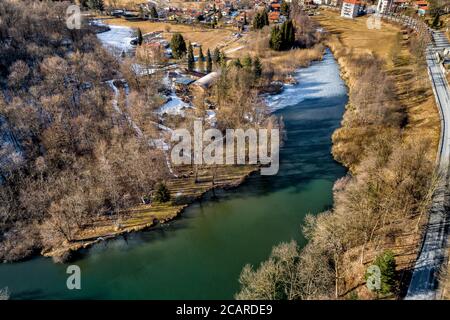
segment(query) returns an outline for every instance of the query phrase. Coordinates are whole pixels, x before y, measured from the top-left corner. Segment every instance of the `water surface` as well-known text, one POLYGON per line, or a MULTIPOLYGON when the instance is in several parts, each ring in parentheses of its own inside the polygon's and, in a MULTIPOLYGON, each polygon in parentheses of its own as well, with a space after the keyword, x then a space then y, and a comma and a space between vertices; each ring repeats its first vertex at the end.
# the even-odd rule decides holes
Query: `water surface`
POLYGON ((304 246, 304 240, 300 231, 300 226, 306 213, 318 213, 332 206, 332 186, 335 180, 345 174, 345 170, 331 158, 331 134, 339 125, 347 99, 346 87, 339 76, 339 69, 331 54, 327 51, 324 60, 298 72, 298 85, 291 86, 281 94, 267 99, 276 116, 283 117, 287 138, 280 152, 280 170, 276 176, 266 176, 254 175, 236 189, 221 192, 215 200, 208 196, 188 208, 181 218, 152 230, 132 234, 126 239, 121 238, 99 244, 88 250, 72 263, 79 265, 82 271, 82 290, 69 291, 66 287, 66 265, 55 264, 49 259, 40 257, 21 263, 0 265, 0 287, 8 286, 14 298, 47 299, 62 298, 111 299, 232 299, 235 292, 239 289, 238 276, 245 263, 256 265, 267 258, 274 244, 294 239, 304 246))

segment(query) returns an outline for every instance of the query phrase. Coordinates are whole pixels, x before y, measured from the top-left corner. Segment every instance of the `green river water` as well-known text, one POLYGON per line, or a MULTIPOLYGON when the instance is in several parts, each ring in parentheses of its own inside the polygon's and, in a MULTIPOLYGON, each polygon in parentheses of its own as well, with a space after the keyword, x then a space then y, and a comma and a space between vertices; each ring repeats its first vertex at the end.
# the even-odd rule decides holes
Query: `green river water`
POLYGON ((0 265, 0 288, 8 286, 12 299, 68 299, 72 298, 95 299, 232 299, 235 292, 239 289, 238 276, 245 263, 257 265, 268 257, 272 247, 279 242, 294 239, 304 246, 300 227, 306 213, 318 213, 332 206, 332 188, 334 181, 345 174, 345 169, 334 161, 330 153, 332 132, 339 126, 347 99, 347 90, 339 75, 339 69, 331 53, 327 52, 323 60, 297 72, 299 84, 287 87, 283 93, 268 98, 268 102, 276 115, 283 117, 287 138, 280 152, 280 170, 276 176, 260 176, 258 172, 236 189, 219 192, 218 199, 213 199, 208 195, 188 208, 179 219, 153 229, 102 243, 82 252, 72 263, 81 267, 81 290, 68 290, 66 286, 66 269, 68 264, 55 264, 49 259, 38 257, 24 262, 0 265))

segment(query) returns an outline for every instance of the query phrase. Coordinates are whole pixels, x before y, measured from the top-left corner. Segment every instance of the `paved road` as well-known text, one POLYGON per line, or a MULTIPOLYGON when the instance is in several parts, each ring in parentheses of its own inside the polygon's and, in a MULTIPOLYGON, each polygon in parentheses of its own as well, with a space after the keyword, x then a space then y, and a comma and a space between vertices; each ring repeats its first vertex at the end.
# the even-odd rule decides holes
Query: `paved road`
POLYGON ((431 45, 427 50, 427 60, 429 72, 433 87, 437 104, 439 108, 441 117, 441 138, 438 157, 439 163, 439 169, 443 178, 435 194, 425 235, 422 245, 421 251, 415 265, 409 288, 407 294, 406 299, 410 300, 417 299, 437 299, 436 293, 438 284, 437 274, 440 267, 445 258, 448 233, 449 220, 447 214, 449 201, 449 189, 448 178, 450 153, 450 91, 443 72, 439 65, 436 55, 436 51, 450 46, 448 41, 444 34, 437 32, 433 32, 434 45, 431 45))

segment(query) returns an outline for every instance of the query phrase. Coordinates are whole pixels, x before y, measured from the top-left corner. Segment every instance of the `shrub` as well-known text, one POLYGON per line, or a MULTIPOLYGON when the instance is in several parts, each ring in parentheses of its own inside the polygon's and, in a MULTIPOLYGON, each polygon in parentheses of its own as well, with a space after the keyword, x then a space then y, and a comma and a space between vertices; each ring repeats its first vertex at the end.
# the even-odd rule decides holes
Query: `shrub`
MULTIPOLYGON (((380 277, 381 275, 380 284, 380 288, 375 290, 376 292, 384 295, 388 295, 394 293, 396 288, 396 270, 395 272, 396 264, 394 255, 390 250, 385 251, 376 258, 373 265, 377 266, 380 270, 380 277)), ((366 280, 372 274, 366 273, 366 280)))
POLYGON ((170 48, 171 46, 173 56, 178 59, 182 57, 186 54, 187 50, 186 44, 184 39, 182 35, 179 33, 175 33, 172 38, 170 44, 170 48))
POLYGON ((156 189, 154 197, 154 201, 157 202, 161 203, 168 202, 170 199, 171 198, 169 189, 167 187, 164 183, 159 183, 156 189))

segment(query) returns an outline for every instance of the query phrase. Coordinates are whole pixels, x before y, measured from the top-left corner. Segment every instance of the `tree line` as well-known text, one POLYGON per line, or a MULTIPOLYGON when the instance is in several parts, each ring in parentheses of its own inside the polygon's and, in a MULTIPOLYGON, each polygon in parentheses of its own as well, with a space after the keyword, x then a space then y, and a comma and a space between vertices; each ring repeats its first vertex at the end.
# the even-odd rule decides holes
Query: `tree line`
MULTIPOLYGON (((112 91, 104 81, 122 76, 118 62, 103 49, 91 27, 85 25, 79 30, 66 29, 64 15, 67 3, 34 2, 33 11, 28 10, 28 3, 7 0, 0 3, 0 84, 0 114, 23 150, 23 161, 1 167, 2 179, 0 190, 0 260, 13 260, 22 258, 38 249, 56 246, 65 241, 73 241, 82 228, 101 217, 119 217, 127 214, 126 208, 146 201, 155 191, 159 182, 164 181, 168 174, 163 153, 159 149, 150 148, 146 141, 139 140, 125 118, 113 109, 112 91)), ((143 83, 135 82, 144 91, 136 100, 136 108, 153 99, 155 92, 151 85, 145 94, 143 83)))
POLYGON ((324 299, 357 298, 362 291, 366 297, 398 297, 401 277, 396 270, 396 256, 389 248, 397 249, 395 243, 407 235, 412 237, 420 231, 419 226, 426 216, 439 178, 435 170, 430 141, 426 136, 408 138, 404 130, 405 112, 396 97, 395 88, 382 60, 370 54, 356 55, 344 49, 335 50, 335 55, 344 60, 351 80, 350 100, 341 126, 333 135, 333 156, 350 169, 350 174, 335 183, 333 191, 334 204, 331 209, 315 216, 307 215, 303 224, 303 234, 309 242, 301 250, 296 242, 283 243, 274 247, 269 258, 255 269, 250 265, 244 266, 239 279, 242 288, 235 296, 239 299, 324 299), (381 272, 381 287, 368 293, 361 285, 371 277, 370 265, 377 265, 381 272))
MULTIPOLYGON (((175 59, 181 59, 186 58, 187 63, 187 67, 189 71, 194 71, 196 63, 194 55, 194 51, 192 43, 190 41, 186 43, 184 37, 179 33, 175 33, 172 37, 170 43, 172 54, 175 59)), ((201 71, 211 72, 213 68, 213 64, 218 66, 227 59, 223 51, 216 47, 212 53, 208 47, 205 57, 202 46, 199 46, 198 52, 198 61, 197 59, 198 69, 201 71)))

